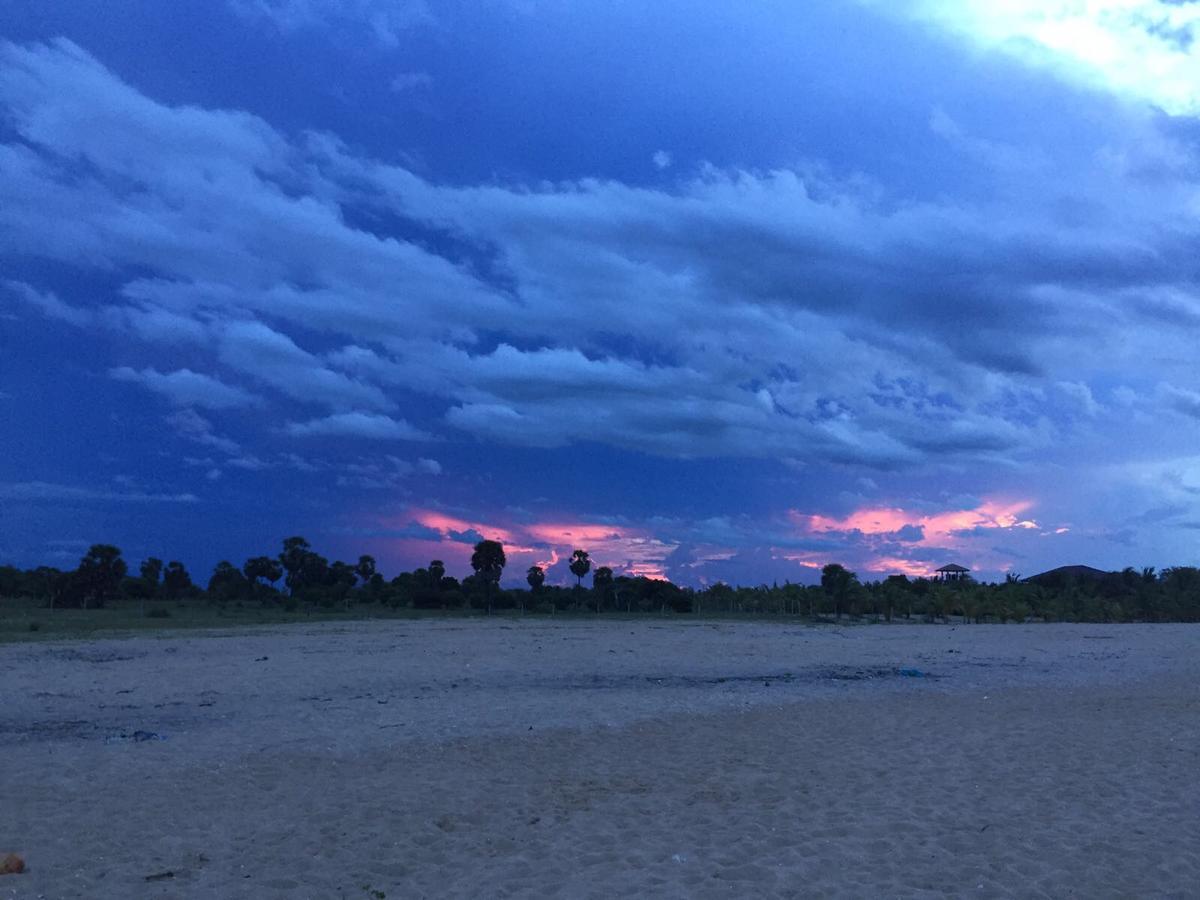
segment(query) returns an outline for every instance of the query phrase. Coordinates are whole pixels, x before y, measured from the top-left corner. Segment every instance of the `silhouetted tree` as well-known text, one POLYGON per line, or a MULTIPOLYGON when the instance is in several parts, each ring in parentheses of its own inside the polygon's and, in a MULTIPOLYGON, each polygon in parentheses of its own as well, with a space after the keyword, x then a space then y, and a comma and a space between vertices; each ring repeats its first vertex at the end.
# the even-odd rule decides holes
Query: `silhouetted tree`
POLYGON ((52 610, 59 604, 70 591, 73 573, 66 573, 54 567, 40 566, 27 573, 26 583, 28 590, 35 596, 46 601, 48 606, 52 610))
MULTIPOLYGON (((542 567, 537 565, 532 565, 527 571, 526 579, 531 591, 535 596, 540 593, 545 581, 545 573, 542 567)), ((522 602, 522 610, 524 613, 524 602, 522 602)), ((553 604, 551 608, 553 610, 553 604)))
POLYGON ((545 573, 542 567, 537 565, 533 565, 528 568, 526 579, 532 591, 536 592, 541 589, 545 581, 545 573))
POLYGON ((285 583, 290 593, 295 594, 302 585, 302 574, 307 558, 311 552, 311 546, 307 540, 299 535, 284 539, 283 544, 283 549, 279 556, 279 560, 286 574, 285 583))
POLYGON ((597 613, 601 612, 603 602, 605 601, 613 585, 613 573, 611 568, 606 566, 601 566, 596 569, 593 575, 593 588, 597 594, 596 605, 596 609, 597 613))
POLYGON ((445 576, 445 566, 443 561, 435 559, 431 561, 428 567, 428 575, 430 587, 434 594, 440 597, 442 589, 442 581, 445 576))
POLYGON ((886 611, 886 621, 891 622, 893 618, 894 607, 908 589, 909 585, 907 577, 903 574, 896 574, 887 576, 882 586, 883 599, 886 611))
POLYGON ((222 604, 239 600, 245 596, 250 585, 241 571, 231 563, 227 561, 221 561, 215 567, 207 587, 207 591, 212 599, 222 604))
POLYGON ((0 569, 0 597, 16 597, 21 595, 25 588, 25 573, 15 566, 11 565, 2 565, 0 569))
POLYGON ((183 564, 178 561, 169 561, 165 567, 163 576, 162 589, 164 596, 176 600, 191 592, 194 587, 191 578, 183 564))
POLYGON ((155 597, 159 592, 163 567, 163 560, 151 556, 141 563, 139 571, 144 590, 139 595, 139 614, 144 616, 144 601, 147 596, 155 597))
POLYGON ((247 560, 243 567, 243 573, 248 581, 255 584, 265 581, 273 585, 283 576, 283 567, 277 559, 265 556, 259 556, 247 560))
POLYGON ((581 549, 575 549, 572 555, 569 566, 570 570, 577 578, 577 587, 581 587, 581 580, 583 576, 587 574, 591 567, 591 564, 588 552, 581 549))
POLYGON ((97 544, 91 546, 88 552, 81 560, 76 573, 76 583, 82 607, 86 609, 90 603, 96 607, 103 607, 108 600, 116 596, 120 584, 127 572, 127 565, 121 557, 121 550, 114 545, 97 544))
POLYGON ((143 561, 140 566, 140 576, 150 589, 151 595, 156 594, 159 588, 163 567, 163 561, 157 558, 151 557, 143 561))
POLYGON ((506 557, 501 543, 494 540, 482 540, 476 544, 470 562, 472 568, 478 577, 484 582, 487 593, 487 603, 489 616, 492 612, 492 597, 494 586, 499 582, 503 569, 506 564, 506 557))
POLYGON ((376 561, 373 556, 367 555, 361 555, 354 569, 355 573, 360 580, 365 584, 369 581, 376 571, 376 561))
POLYGON ((835 616, 835 620, 840 619, 841 609, 845 604, 858 580, 856 574, 837 563, 830 563, 823 567, 822 571, 821 582, 822 587, 833 603, 835 616))
MULTIPOLYGON (((330 607, 339 602, 343 604, 344 608, 349 609, 351 594, 357 582, 357 566, 338 560, 328 567, 327 577, 324 581, 329 588, 319 600, 323 606, 330 607)), ((324 583, 318 580, 317 584, 324 583)))

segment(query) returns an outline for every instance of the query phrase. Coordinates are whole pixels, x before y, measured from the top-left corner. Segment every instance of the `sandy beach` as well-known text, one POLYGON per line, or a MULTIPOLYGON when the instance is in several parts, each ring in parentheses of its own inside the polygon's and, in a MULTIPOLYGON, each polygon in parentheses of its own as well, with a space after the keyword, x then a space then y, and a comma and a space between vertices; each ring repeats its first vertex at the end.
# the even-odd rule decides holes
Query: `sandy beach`
POLYGON ((0 898, 541 896, 1188 897, 1200 886, 1200 628, 1193 626, 820 626, 782 624, 498 619, 340 624, 0 646, 0 852, 20 852, 29 872, 0 878, 0 898))

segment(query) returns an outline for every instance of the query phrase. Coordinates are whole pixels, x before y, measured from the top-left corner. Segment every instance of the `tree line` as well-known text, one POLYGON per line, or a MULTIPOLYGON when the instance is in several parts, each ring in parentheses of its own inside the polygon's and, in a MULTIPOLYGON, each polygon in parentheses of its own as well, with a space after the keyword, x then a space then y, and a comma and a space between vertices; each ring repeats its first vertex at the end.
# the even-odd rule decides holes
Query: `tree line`
POLYGON ((154 603, 194 600, 219 605, 256 605, 286 609, 348 609, 365 604, 394 609, 481 611, 519 610, 523 613, 593 612, 710 614, 755 614, 835 619, 854 618, 981 622, 1066 621, 1089 622, 1162 621, 1200 621, 1200 568, 1127 569, 1086 578, 1054 573, 1031 582, 1011 574, 1001 583, 979 583, 969 578, 948 582, 894 575, 868 582, 837 562, 823 566, 819 585, 787 583, 736 588, 720 582, 698 590, 643 576, 615 576, 610 566, 594 566, 588 551, 576 548, 567 564, 577 583, 571 587, 547 586, 544 568, 534 565, 524 573, 528 590, 504 589, 499 583, 507 561, 502 543, 488 539, 475 544, 470 561, 471 572, 461 579, 449 574, 440 560, 386 580, 372 556, 362 554, 355 562, 327 561, 303 536, 285 538, 279 554, 250 557, 239 567, 228 561, 217 563, 204 588, 195 583, 182 562, 147 558, 133 571, 116 545, 93 544, 75 569, 0 567, 0 596, 36 598, 51 608, 101 609, 115 601, 154 603), (582 582, 590 574, 590 588, 582 582))

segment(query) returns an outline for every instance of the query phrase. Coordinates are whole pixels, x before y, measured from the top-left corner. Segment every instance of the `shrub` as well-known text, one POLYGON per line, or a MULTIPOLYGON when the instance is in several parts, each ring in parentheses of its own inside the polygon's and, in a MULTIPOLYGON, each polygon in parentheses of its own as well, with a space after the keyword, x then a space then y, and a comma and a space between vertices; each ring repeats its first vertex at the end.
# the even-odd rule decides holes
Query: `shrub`
POLYGON ((148 618, 166 618, 170 617, 170 612, 168 609, 159 607, 150 609, 146 614, 148 618))
POLYGON ((39 630, 41 626, 41 623, 37 621, 31 621, 28 627, 30 632, 35 632, 39 630))

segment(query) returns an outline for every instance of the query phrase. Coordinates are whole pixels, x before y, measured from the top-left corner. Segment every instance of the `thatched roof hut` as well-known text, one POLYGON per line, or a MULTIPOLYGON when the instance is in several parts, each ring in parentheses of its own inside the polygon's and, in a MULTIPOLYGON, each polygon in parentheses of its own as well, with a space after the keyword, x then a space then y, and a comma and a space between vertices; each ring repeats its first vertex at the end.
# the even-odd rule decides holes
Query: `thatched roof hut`
POLYGON ((935 580, 942 581, 956 581, 966 579, 969 575, 970 569, 956 564, 951 563, 938 568, 935 573, 935 580))

